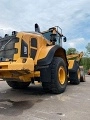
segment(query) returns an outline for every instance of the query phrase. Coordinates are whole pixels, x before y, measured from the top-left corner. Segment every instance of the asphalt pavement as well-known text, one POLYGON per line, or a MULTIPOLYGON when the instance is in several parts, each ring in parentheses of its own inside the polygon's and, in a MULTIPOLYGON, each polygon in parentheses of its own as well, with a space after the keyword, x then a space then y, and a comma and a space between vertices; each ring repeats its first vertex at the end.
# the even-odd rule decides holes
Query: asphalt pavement
POLYGON ((68 85, 65 92, 61 94, 56 95, 56 94, 45 93, 43 90, 41 85, 39 84, 34 85, 30 85, 28 89, 22 90, 14 90, 9 87, 6 83, 5 81, 0 81, 0 120, 90 120, 90 76, 86 75, 86 82, 82 82, 78 85, 72 85, 68 84, 68 85))

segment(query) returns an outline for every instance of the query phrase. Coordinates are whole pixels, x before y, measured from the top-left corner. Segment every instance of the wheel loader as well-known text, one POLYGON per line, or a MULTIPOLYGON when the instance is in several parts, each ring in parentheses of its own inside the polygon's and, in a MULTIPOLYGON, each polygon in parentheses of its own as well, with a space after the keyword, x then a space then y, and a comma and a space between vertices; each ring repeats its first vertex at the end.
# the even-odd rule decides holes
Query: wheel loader
MULTIPOLYGON (((29 86, 30 83, 37 81, 41 83, 43 88, 46 92, 51 92, 57 94, 64 92, 66 88, 68 82, 69 80, 71 84, 79 84, 80 82, 80 72, 79 61, 75 60, 70 60, 69 56, 66 55, 66 51, 65 50, 62 46, 62 39, 65 43, 66 42, 66 38, 62 33, 62 29, 58 26, 53 27, 48 29, 48 30, 41 32, 38 24, 35 24, 35 31, 33 32, 19 32, 13 31, 11 35, 4 34, 6 35, 2 38, 0 38, 0 79, 2 79, 6 81, 8 85, 14 89, 23 89, 29 86)), ((82 56, 78 57, 81 59, 82 56)))

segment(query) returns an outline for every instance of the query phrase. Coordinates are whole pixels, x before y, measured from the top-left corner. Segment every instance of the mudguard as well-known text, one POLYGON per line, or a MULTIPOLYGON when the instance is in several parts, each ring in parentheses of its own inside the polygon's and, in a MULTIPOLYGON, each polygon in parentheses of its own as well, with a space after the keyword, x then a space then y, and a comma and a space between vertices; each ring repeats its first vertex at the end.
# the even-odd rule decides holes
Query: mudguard
POLYGON ((43 66, 47 65, 51 63, 54 56, 57 57, 61 57, 65 62, 67 67, 68 65, 67 58, 66 57, 66 53, 65 49, 64 49, 58 45, 56 45, 52 47, 48 52, 48 53, 45 58, 41 59, 40 58, 37 62, 37 65, 42 66, 43 66))

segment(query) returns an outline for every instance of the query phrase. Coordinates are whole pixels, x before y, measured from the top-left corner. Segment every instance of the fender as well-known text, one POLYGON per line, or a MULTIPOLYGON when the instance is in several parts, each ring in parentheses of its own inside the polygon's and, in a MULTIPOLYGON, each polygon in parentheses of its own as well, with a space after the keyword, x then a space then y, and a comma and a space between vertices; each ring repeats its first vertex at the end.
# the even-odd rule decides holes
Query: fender
POLYGON ((66 57, 66 53, 65 49, 59 46, 60 45, 56 45, 52 47, 48 52, 48 53, 45 58, 40 59, 37 61, 37 65, 40 66, 44 66, 50 64, 52 61, 53 57, 61 57, 65 62, 67 67, 68 65, 67 58, 66 57))

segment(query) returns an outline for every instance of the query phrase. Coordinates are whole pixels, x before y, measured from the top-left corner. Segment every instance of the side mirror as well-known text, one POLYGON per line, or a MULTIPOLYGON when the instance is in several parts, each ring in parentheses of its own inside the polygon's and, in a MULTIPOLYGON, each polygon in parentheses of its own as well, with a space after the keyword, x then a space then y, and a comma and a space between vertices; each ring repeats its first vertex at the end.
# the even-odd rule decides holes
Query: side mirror
POLYGON ((67 40, 67 38, 65 36, 63 39, 63 42, 66 42, 67 40))

